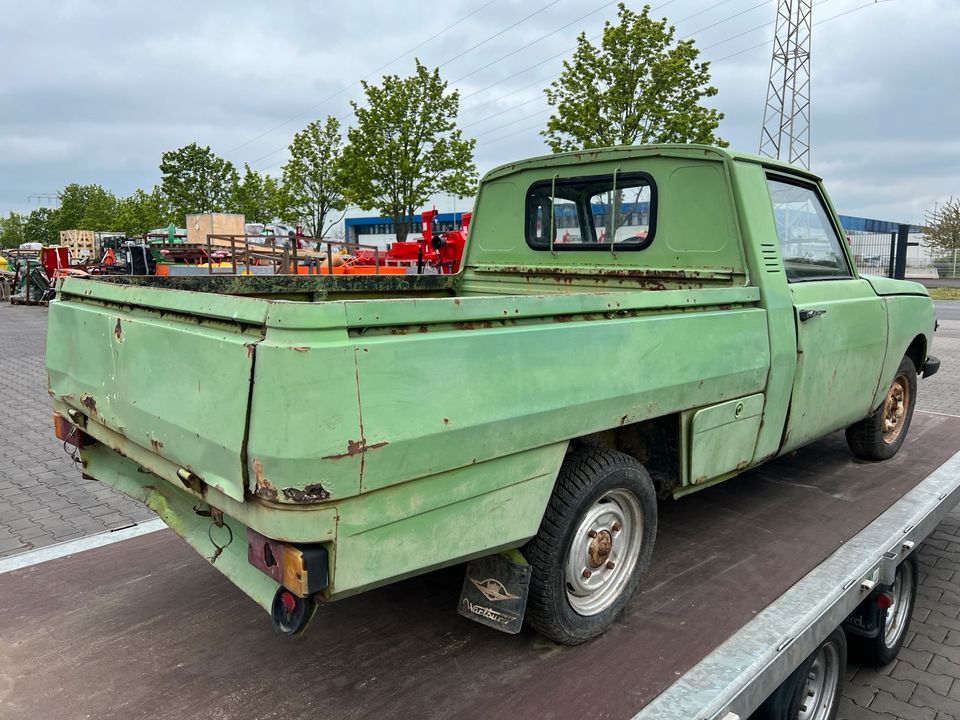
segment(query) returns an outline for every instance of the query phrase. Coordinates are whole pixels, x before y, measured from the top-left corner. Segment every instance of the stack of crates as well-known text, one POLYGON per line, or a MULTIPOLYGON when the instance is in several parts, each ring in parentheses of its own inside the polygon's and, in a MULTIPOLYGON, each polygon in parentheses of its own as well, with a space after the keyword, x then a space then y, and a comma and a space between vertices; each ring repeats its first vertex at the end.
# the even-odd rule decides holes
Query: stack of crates
POLYGON ((70 229, 60 231, 60 245, 65 246, 69 249, 72 262, 76 264, 97 260, 97 253, 95 231, 87 230, 70 229))

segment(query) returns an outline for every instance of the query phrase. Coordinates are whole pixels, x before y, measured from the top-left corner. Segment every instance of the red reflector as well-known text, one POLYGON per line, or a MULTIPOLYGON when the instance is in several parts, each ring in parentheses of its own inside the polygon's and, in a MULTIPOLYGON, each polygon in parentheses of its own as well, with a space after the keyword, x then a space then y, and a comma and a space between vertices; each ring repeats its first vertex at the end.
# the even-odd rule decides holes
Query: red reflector
POLYGON ((62 416, 58 414, 54 414, 53 419, 55 434, 58 439, 76 447, 81 450, 83 446, 83 434, 78 427, 62 416))
POLYGON ((281 595, 281 600, 285 610, 287 613, 291 613, 295 610, 297 602, 293 594, 288 591, 284 591, 281 595))
POLYGON ((875 601, 878 607, 883 610, 889 609, 893 603, 893 599, 890 594, 884 593, 879 593, 877 596, 875 601))

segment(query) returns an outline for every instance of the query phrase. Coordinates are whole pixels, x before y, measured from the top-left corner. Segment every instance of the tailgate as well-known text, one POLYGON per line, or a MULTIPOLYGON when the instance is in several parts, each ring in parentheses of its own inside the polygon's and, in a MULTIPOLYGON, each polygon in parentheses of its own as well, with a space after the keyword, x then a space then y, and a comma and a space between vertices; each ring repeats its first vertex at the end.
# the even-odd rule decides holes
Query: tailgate
POLYGON ((261 300, 148 288, 116 286, 105 282, 68 279, 62 284, 58 301, 50 303, 46 356, 50 394, 148 450, 198 474, 207 483, 240 502, 244 494, 243 455, 255 344, 262 339, 262 325, 268 303, 261 300))

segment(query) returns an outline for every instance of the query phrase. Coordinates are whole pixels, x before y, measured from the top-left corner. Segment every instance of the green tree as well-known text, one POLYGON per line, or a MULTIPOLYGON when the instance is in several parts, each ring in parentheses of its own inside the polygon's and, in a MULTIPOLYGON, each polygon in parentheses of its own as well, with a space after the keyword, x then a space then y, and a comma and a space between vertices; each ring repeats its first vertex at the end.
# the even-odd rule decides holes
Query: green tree
POLYGON ((689 142, 728 145, 714 134, 724 114, 700 104, 718 93, 710 84, 709 62, 697 62, 699 51, 692 40, 674 42, 675 29, 664 20, 651 20, 649 4, 637 14, 621 2, 618 6, 618 24, 606 23, 599 47, 594 45, 581 33, 572 59, 564 62, 564 71, 545 91, 549 104, 555 108, 542 134, 553 152, 646 143, 689 142))
POLYGON ((200 147, 195 142, 181 148, 163 153, 160 165, 162 190, 169 202, 178 223, 185 222, 186 215, 197 213, 224 212, 230 206, 232 189, 239 181, 237 172, 232 163, 218 156, 208 147, 200 147))
POLYGON ((21 243, 26 242, 24 232, 25 218, 20 214, 10 211, 6 218, 0 217, 0 247, 7 248, 17 248, 21 243))
POLYGON ((51 212, 51 224, 57 231, 71 229, 98 230, 110 230, 118 201, 115 196, 100 185, 71 183, 58 193, 60 206, 51 212))
POLYGON ((59 230, 57 226, 57 211, 46 207, 42 207, 33 210, 27 217, 24 226, 24 242, 39 242, 47 244, 57 244, 59 240, 59 230))
POLYGON ((130 235, 140 235, 154 229, 163 228, 175 221, 174 216, 166 197, 158 185, 149 193, 139 188, 131 195, 122 199, 118 203, 112 228, 130 235))
POLYGON ((960 249, 960 200, 950 197, 947 201, 927 213, 926 225, 924 229, 924 244, 944 254, 960 249))
POLYGON ((412 228, 412 216, 434 193, 443 192, 462 197, 475 192, 477 172, 473 157, 476 139, 464 140, 456 122, 459 106, 459 92, 446 92, 447 83, 440 78, 439 69, 429 70, 417 60, 415 74, 404 79, 394 75, 385 75, 381 85, 362 83, 366 98, 366 108, 352 101, 357 123, 347 131, 349 144, 342 151, 346 198, 364 210, 375 208, 393 220, 399 240, 404 240, 412 228))
POLYGON ((295 135, 292 143, 289 147, 291 158, 283 167, 282 188, 286 206, 282 215, 287 222, 302 223, 310 236, 325 238, 335 224, 342 220, 347 204, 343 190, 342 143, 339 120, 329 115, 323 124, 318 120, 311 123, 295 135))
POLYGON ((276 179, 268 175, 261 175, 246 164, 243 179, 236 183, 232 189, 230 207, 232 212, 244 214, 246 222, 268 223, 279 217, 281 208, 280 187, 276 179))

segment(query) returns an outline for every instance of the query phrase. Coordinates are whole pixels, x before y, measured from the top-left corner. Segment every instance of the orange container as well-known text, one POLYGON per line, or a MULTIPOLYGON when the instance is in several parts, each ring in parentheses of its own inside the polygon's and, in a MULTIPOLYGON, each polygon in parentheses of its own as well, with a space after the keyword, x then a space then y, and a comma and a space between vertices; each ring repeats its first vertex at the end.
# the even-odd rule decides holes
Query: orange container
MULTIPOLYGON (((298 266, 297 270, 297 274, 301 275, 318 274, 330 274, 330 269, 325 263, 319 267, 319 273, 315 272, 311 266, 298 266)), ((345 274, 345 266, 333 266, 333 274, 345 274)))
POLYGON ((386 266, 381 266, 377 274, 375 266, 355 266, 347 268, 346 273, 354 275, 371 275, 375 274, 386 275, 401 275, 406 274, 406 268, 402 267, 386 266))

